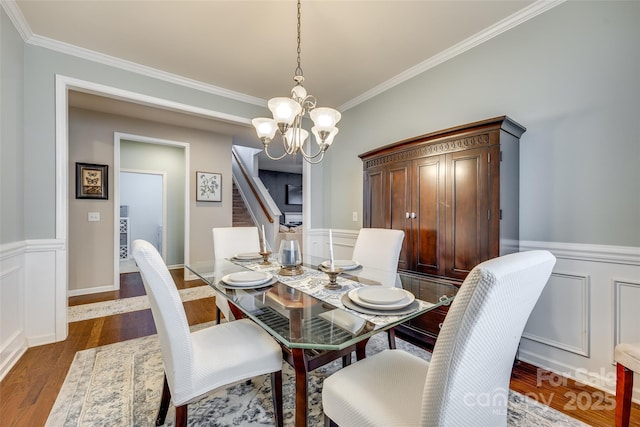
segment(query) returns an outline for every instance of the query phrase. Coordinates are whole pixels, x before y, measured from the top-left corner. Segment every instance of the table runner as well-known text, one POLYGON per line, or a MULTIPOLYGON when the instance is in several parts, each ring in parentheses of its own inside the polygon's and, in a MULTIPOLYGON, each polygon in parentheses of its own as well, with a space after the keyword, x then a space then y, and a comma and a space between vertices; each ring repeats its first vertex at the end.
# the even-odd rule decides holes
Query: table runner
MULTIPOLYGON (((273 274, 279 281, 293 288, 344 310, 368 321, 375 325, 375 329, 379 329, 406 316, 407 315, 385 315, 381 314, 375 315, 362 313, 344 306, 341 300, 343 295, 353 289, 372 285, 359 282, 346 277, 338 276, 337 281, 343 287, 338 290, 329 290, 324 286, 328 281, 328 277, 324 272, 302 265, 303 274, 295 276, 286 276, 277 274, 281 267, 276 259, 270 259, 271 265, 262 265, 260 261, 251 260, 245 261, 231 258, 231 262, 252 270, 266 272, 273 274)), ((435 304, 416 299, 418 306, 417 310, 422 310, 434 306, 435 304)))

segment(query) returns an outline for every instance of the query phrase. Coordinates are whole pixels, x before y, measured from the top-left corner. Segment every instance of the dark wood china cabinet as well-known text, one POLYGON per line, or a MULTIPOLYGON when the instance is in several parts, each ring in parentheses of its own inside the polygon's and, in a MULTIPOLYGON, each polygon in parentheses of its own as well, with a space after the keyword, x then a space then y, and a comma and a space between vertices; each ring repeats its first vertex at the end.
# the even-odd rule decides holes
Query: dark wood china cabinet
MULTIPOLYGON (((363 162, 364 193, 363 227, 400 229, 406 232, 398 266, 404 286, 419 297, 420 287, 413 284, 427 279, 443 283, 461 283, 472 268, 481 262, 519 249, 519 139, 526 129, 506 116, 495 118, 442 130, 402 141, 367 152, 359 156, 363 162), (421 280, 414 280, 417 274, 421 280)), ((433 345, 446 313, 445 309, 424 315, 397 329, 397 334, 429 346, 433 345)))

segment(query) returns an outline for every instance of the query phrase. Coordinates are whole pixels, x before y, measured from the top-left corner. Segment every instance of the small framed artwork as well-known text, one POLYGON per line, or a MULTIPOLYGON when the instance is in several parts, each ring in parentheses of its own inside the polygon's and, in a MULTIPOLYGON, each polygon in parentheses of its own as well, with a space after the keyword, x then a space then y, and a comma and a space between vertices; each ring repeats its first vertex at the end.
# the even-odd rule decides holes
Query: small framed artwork
POLYGON ((196 201, 221 202, 221 193, 222 189, 221 184, 221 173, 216 173, 204 172, 198 171, 196 174, 196 186, 197 192, 196 197, 196 201))
POLYGON ((76 162, 76 199, 95 199, 108 200, 108 165, 104 165, 87 163, 82 163, 76 162))

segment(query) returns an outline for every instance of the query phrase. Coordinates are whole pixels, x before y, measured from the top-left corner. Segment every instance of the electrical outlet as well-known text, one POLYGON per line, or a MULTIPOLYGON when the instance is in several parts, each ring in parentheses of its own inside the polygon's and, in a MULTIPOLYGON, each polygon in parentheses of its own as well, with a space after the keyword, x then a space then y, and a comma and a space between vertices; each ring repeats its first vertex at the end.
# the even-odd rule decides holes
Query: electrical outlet
POLYGON ((357 221, 358 221, 358 213, 357 211, 353 211, 352 213, 352 217, 354 222, 357 221))
POLYGON ((91 222, 95 222, 100 221, 100 213, 98 212, 88 212, 88 221, 91 222))

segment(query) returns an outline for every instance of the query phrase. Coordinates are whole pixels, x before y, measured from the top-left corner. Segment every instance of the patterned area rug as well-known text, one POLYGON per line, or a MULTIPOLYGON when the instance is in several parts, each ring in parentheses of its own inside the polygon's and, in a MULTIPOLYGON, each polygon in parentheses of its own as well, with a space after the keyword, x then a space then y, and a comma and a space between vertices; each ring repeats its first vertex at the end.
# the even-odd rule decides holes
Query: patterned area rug
MULTIPOLYGON (((73 322, 107 316, 148 309, 150 308, 148 297, 144 294, 143 296, 126 298, 108 301, 72 306, 68 307, 68 322, 73 322)), ((209 285, 205 285, 191 288, 181 289, 179 291, 182 301, 190 301, 202 298, 215 297, 215 292, 209 285)))
MULTIPOLYGON (((154 425, 159 405, 163 379, 163 369, 157 336, 154 335, 78 352, 70 368, 64 383, 45 426, 145 426, 154 425)), ((189 406, 189 426, 273 426, 270 379, 267 375, 255 378, 250 384, 244 383, 220 390, 206 398, 189 406)), ((509 397, 508 426, 586 426, 584 424, 512 390, 509 397)), ((309 426, 323 426, 321 393, 323 379, 341 367, 339 360, 311 372, 309 380, 309 426)), ((294 426, 294 402, 295 390, 293 369, 283 363, 283 385, 285 426, 294 426)), ((386 348, 386 335, 380 334, 371 339, 367 347, 367 354, 371 355, 386 348)), ((431 354, 398 339, 398 347, 428 360, 431 354)), ((167 426, 173 426, 174 410, 171 406, 167 419, 167 426)))

